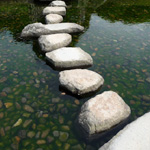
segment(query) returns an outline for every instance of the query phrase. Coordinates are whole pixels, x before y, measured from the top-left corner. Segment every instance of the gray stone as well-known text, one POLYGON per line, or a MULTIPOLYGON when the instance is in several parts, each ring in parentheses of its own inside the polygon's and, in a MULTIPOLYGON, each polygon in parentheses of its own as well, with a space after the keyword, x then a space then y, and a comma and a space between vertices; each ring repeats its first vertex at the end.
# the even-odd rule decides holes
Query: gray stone
POLYGON ((150 83, 150 77, 149 77, 145 79, 147 80, 146 81, 150 83))
POLYGON ((27 101, 27 100, 24 96, 21 100, 22 103, 26 103, 27 101))
POLYGON ((103 85, 104 81, 103 77, 97 73, 86 69, 72 69, 74 70, 69 70, 60 72, 59 75, 60 76, 59 79, 61 86, 65 87, 68 90, 74 94, 80 95, 96 91, 99 87, 103 85))
POLYGON ((34 110, 31 106, 27 105, 24 106, 24 110, 25 110, 32 113, 34 112, 34 110))
POLYGON ((2 83, 6 81, 8 79, 6 77, 2 77, 1 79, 0 77, 0 83, 2 83))
POLYGON ((38 37, 42 35, 54 34, 59 33, 71 33, 82 32, 84 29, 85 28, 75 23, 65 23, 51 24, 47 24, 45 25, 41 23, 34 23, 32 24, 27 25, 22 31, 21 36, 22 37, 38 37))
POLYGON ((60 100, 59 96, 58 98, 52 98, 52 103, 58 103, 60 100))
POLYGON ((61 0, 57 1, 52 1, 50 4, 50 6, 57 7, 55 6, 60 7, 67 7, 66 3, 63 1, 59 1, 61 0))
POLYGON ((18 144, 17 143, 13 143, 12 142, 11 147, 13 150, 17 150, 18 148, 18 144))
POLYGON ((24 129, 25 128, 32 122, 31 118, 30 120, 26 120, 23 125, 24 129))
POLYGON ((29 138, 33 138, 35 136, 35 132, 33 131, 29 131, 27 134, 27 135, 29 138))
POLYGON ((66 142, 69 136, 70 135, 66 132, 60 132, 59 140, 62 142, 66 142))
POLYGON ((31 97, 30 93, 24 93, 24 96, 28 99, 32 98, 31 97))
POLYGON ((26 138, 26 130, 20 130, 18 134, 19 137, 23 139, 26 138))
POLYGON ((78 47, 64 47, 59 49, 58 49, 52 52, 46 53, 46 58, 54 67, 63 69, 70 68, 86 68, 92 65, 93 64, 93 60, 91 56, 80 48, 78 47))
POLYGON ((35 137, 37 140, 40 136, 41 132, 38 131, 35 137))
POLYGON ((64 7, 53 7, 49 6, 43 9, 43 15, 54 14, 56 14, 64 16, 66 15, 66 8, 64 7))
POLYGON ((59 137, 59 131, 53 131, 53 136, 55 137, 59 137))
POLYGON ((52 143, 54 140, 54 138, 50 136, 47 137, 47 142, 50 143, 52 143))
POLYGON ((37 143, 39 145, 45 144, 47 142, 44 140, 38 140, 37 143))
POLYGON ((61 15, 55 14, 48 14, 47 16, 46 14, 45 20, 47 24, 52 24, 59 23, 63 21, 63 17, 61 15))
POLYGON ((22 121, 22 119, 20 117, 15 123, 13 126, 13 127, 17 127, 17 126, 21 125, 22 121))
POLYGON ((115 136, 107 143, 103 146, 98 150, 150 150, 150 112, 146 114, 134 121, 128 125, 115 136))
POLYGON ((17 109, 21 109, 21 105, 17 102, 15 104, 17 109))
POLYGON ((78 118, 78 122, 79 124, 83 129, 85 131, 90 135, 101 132, 106 131, 114 126, 118 124, 122 121, 126 119, 130 115, 131 111, 129 107, 118 94, 112 91, 107 91, 100 94, 98 95, 84 103, 81 109, 81 111, 78 118))
POLYGON ((42 50, 42 51, 46 52, 50 52, 59 48, 69 45, 71 43, 72 39, 71 35, 66 33, 62 33, 58 34, 44 35, 40 36, 40 38, 38 40, 40 46, 42 50))
POLYGON ((49 134, 50 130, 48 129, 44 131, 43 130, 41 137, 42 138, 44 138, 49 134))
POLYGON ((150 96, 144 95, 143 94, 142 99, 145 101, 150 101, 150 96))
POLYGON ((3 89, 3 92, 10 93, 11 93, 12 89, 11 91, 11 88, 7 87, 3 89))

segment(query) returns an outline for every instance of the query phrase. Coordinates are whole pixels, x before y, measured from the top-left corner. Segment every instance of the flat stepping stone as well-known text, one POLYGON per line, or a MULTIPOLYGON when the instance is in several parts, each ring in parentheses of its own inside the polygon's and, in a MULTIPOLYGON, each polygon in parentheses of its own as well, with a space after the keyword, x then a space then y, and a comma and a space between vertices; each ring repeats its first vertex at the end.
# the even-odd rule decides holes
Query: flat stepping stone
POLYGON ((46 59, 56 68, 66 69, 69 68, 86 68, 92 65, 93 63, 92 57, 87 53, 80 48, 78 47, 64 47, 59 49, 58 49, 52 52, 46 53, 46 59))
POLYGON ((43 15, 54 14, 58 14, 64 16, 66 15, 66 8, 64 7, 53 7, 49 6, 43 9, 43 15))
POLYGON ((97 73, 86 69, 75 69, 71 70, 63 71, 59 73, 59 77, 60 85, 67 89, 69 91, 73 93, 74 94, 81 95, 92 92, 96 91, 100 87, 103 85, 104 81, 103 77, 97 73))
POLYGON ((61 15, 55 14, 48 14, 47 16, 46 14, 45 20, 47 24, 52 24, 59 23, 63 21, 63 17, 61 15))
POLYGON ((57 1, 52 1, 50 4, 50 6, 57 7, 55 6, 60 7, 67 7, 66 3, 63 1, 59 1, 61 0, 57 1))
POLYGON ((115 136, 107 143, 103 146, 98 150, 150 150, 150 112, 148 113, 147 113, 141 117, 134 121, 128 125, 115 136))
POLYGON ((41 23, 32 23, 34 24, 30 24, 23 28, 25 29, 22 30, 21 37, 38 37, 42 35, 54 34, 59 33, 71 33, 82 32, 84 29, 85 28, 75 23, 65 23, 51 24, 47 24, 45 25, 41 23))
MULTIPOLYGON (((129 116, 131 112, 130 108, 116 92, 110 91, 106 91, 85 102, 81 108, 81 111, 78 118, 78 122, 81 127, 89 136, 93 134, 97 134, 101 132, 106 131, 114 126, 118 124, 122 121, 129 117, 129 116)), ((117 150, 122 150, 121 148, 117 150)))
POLYGON ((71 35, 66 33, 61 33, 59 34, 43 35, 39 37, 38 41, 41 48, 43 52, 49 52, 62 47, 69 45, 71 43, 72 39, 71 35))

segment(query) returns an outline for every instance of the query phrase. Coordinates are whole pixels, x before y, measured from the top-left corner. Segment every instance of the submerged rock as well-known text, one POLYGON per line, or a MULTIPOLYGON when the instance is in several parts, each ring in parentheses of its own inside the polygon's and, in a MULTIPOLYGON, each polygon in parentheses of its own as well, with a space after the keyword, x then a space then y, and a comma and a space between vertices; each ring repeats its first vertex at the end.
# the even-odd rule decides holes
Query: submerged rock
POLYGON ((104 81, 103 77, 97 73, 86 69, 72 69, 74 70, 69 70, 60 72, 59 75, 60 76, 59 79, 61 86, 65 87, 68 90, 74 94, 80 95, 96 91, 99 87, 103 85, 104 81))
POLYGON ((25 109, 28 113, 29 112, 33 113, 34 111, 34 110, 31 106, 27 105, 24 105, 24 111, 25 109))
POLYGON ((61 15, 55 14, 48 14, 47 16, 46 14, 45 20, 47 24, 52 24, 59 23, 63 21, 63 17, 61 15))
POLYGON ((69 136, 70 135, 66 132, 60 132, 60 134, 59 138, 61 142, 66 142, 69 136))
POLYGON ((24 129, 25 128, 33 121, 30 119, 28 120, 26 120, 23 125, 24 129))
POLYGON ((147 80, 146 81, 150 83, 150 77, 149 77, 145 79, 147 80))
POLYGON ((42 35, 54 34, 59 33, 71 33, 82 32, 84 29, 85 28, 75 23, 65 23, 51 24, 47 24, 45 25, 41 23, 32 23, 34 24, 30 24, 23 28, 25 29, 22 30, 21 37, 38 37, 42 35))
POLYGON ((8 103, 4 103, 5 107, 8 108, 12 106, 14 104, 10 102, 6 102, 8 103))
POLYGON ((55 68, 59 68, 63 69, 68 68, 86 68, 92 65, 93 63, 92 57, 87 53, 80 48, 78 47, 65 47, 61 48, 49 53, 46 53, 46 58, 55 68))
POLYGON ((29 138, 33 138, 35 136, 35 132, 33 131, 29 131, 27 134, 27 135, 29 138))
POLYGON ((71 35, 70 35, 66 33, 61 33, 59 34, 44 35, 40 36, 40 38, 38 40, 40 46, 42 50, 42 51, 47 52, 49 52, 62 47, 69 45, 71 43, 72 39, 71 35))
POLYGON ((50 130, 48 129, 44 131, 43 130, 41 137, 42 138, 48 137, 46 136, 49 134, 50 130))
POLYGON ((53 136, 55 137, 59 137, 59 133, 60 135, 59 131, 55 131, 57 130, 53 131, 53 136))
POLYGON ((45 144, 47 142, 44 140, 38 140, 37 143, 39 145, 45 144))
POLYGON ((43 9, 43 15, 52 14, 58 14, 64 16, 66 15, 66 8, 64 7, 51 7, 49 6, 43 9))
POLYGON ((131 111, 129 107, 118 94, 112 91, 107 91, 100 94, 98 95, 84 103, 81 109, 81 111, 78 118, 78 122, 82 129, 89 135, 90 135, 102 132, 107 130, 118 124, 122 121, 126 119, 130 115, 131 111))
POLYGON ((63 1, 60 0, 56 1, 52 1, 50 4, 50 6, 57 7, 55 6, 60 7, 67 7, 66 3, 63 1))
POLYGON ((23 139, 26 138, 26 130, 20 130, 18 134, 19 137, 23 139))
POLYGON ((107 143, 98 150, 149 150, 150 148, 150 116, 150 112, 146 114, 134 121, 128 125, 115 136, 107 143))
POLYGON ((22 119, 20 117, 15 124, 14 123, 13 127, 19 126, 22 122, 22 119))

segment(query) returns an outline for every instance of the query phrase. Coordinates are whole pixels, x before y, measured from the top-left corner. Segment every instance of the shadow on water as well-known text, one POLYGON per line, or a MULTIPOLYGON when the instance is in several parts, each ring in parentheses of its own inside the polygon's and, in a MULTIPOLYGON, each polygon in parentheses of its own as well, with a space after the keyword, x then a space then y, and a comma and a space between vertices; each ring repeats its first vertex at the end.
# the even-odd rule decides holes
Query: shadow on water
POLYGON ((74 128, 78 136, 78 138, 82 139, 84 141, 88 144, 89 142, 92 145, 97 145, 97 147, 101 147, 103 145, 107 142, 115 135, 121 130, 128 124, 132 121, 131 120, 130 115, 129 117, 122 121, 118 124, 115 126, 114 126, 108 130, 107 131, 103 131, 103 132, 90 135, 89 135, 79 123, 78 120, 78 116, 74 123, 74 128))
POLYGON ((76 98, 80 100, 91 97, 95 96, 97 92, 101 92, 100 91, 102 87, 102 86, 97 89, 96 91, 85 94, 80 95, 74 94, 71 92, 66 88, 60 85, 59 87, 59 91, 64 92, 68 95, 69 95, 76 98))

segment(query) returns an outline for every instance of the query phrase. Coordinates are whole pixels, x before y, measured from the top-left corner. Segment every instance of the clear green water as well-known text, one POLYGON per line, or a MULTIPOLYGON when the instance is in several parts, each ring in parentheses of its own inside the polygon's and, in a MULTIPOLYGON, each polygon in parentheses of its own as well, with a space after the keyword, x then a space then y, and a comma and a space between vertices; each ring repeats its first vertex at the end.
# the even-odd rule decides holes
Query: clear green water
MULTIPOLYGON (((80 139, 74 128, 74 121, 77 117, 81 107, 84 102, 95 95, 84 98, 77 98, 67 94, 59 89, 58 75, 59 71, 55 71, 46 64, 45 57, 41 54, 36 40, 26 41, 20 38, 20 34, 25 25, 31 23, 40 21, 44 23, 44 19, 42 15, 42 10, 46 5, 42 4, 38 5, 30 2, 20 1, 0 2, 0 89, 0 150, 9 150, 13 149, 20 150, 58 150, 67 149, 71 150, 88 149, 96 149, 112 136, 105 137, 98 141, 91 143, 87 143, 80 139), (22 123, 18 127, 13 127, 18 119, 22 119, 22 123), (27 110, 26 106, 31 106, 33 110, 27 110), (26 124, 28 120, 30 123, 26 124)), ((112 90, 117 92, 126 102, 132 109, 131 121, 149 111, 150 105, 150 33, 150 4, 149 0, 126 0, 126 3, 122 0, 109 0, 105 1, 99 0, 96 1, 80 0, 76 1, 67 2, 68 7, 67 14, 63 21, 75 22, 85 26, 85 32, 77 35, 73 35, 73 41, 70 46, 79 46, 93 56, 94 64, 90 69, 99 73, 105 78, 105 83, 101 90, 97 94, 107 90, 112 90)))

